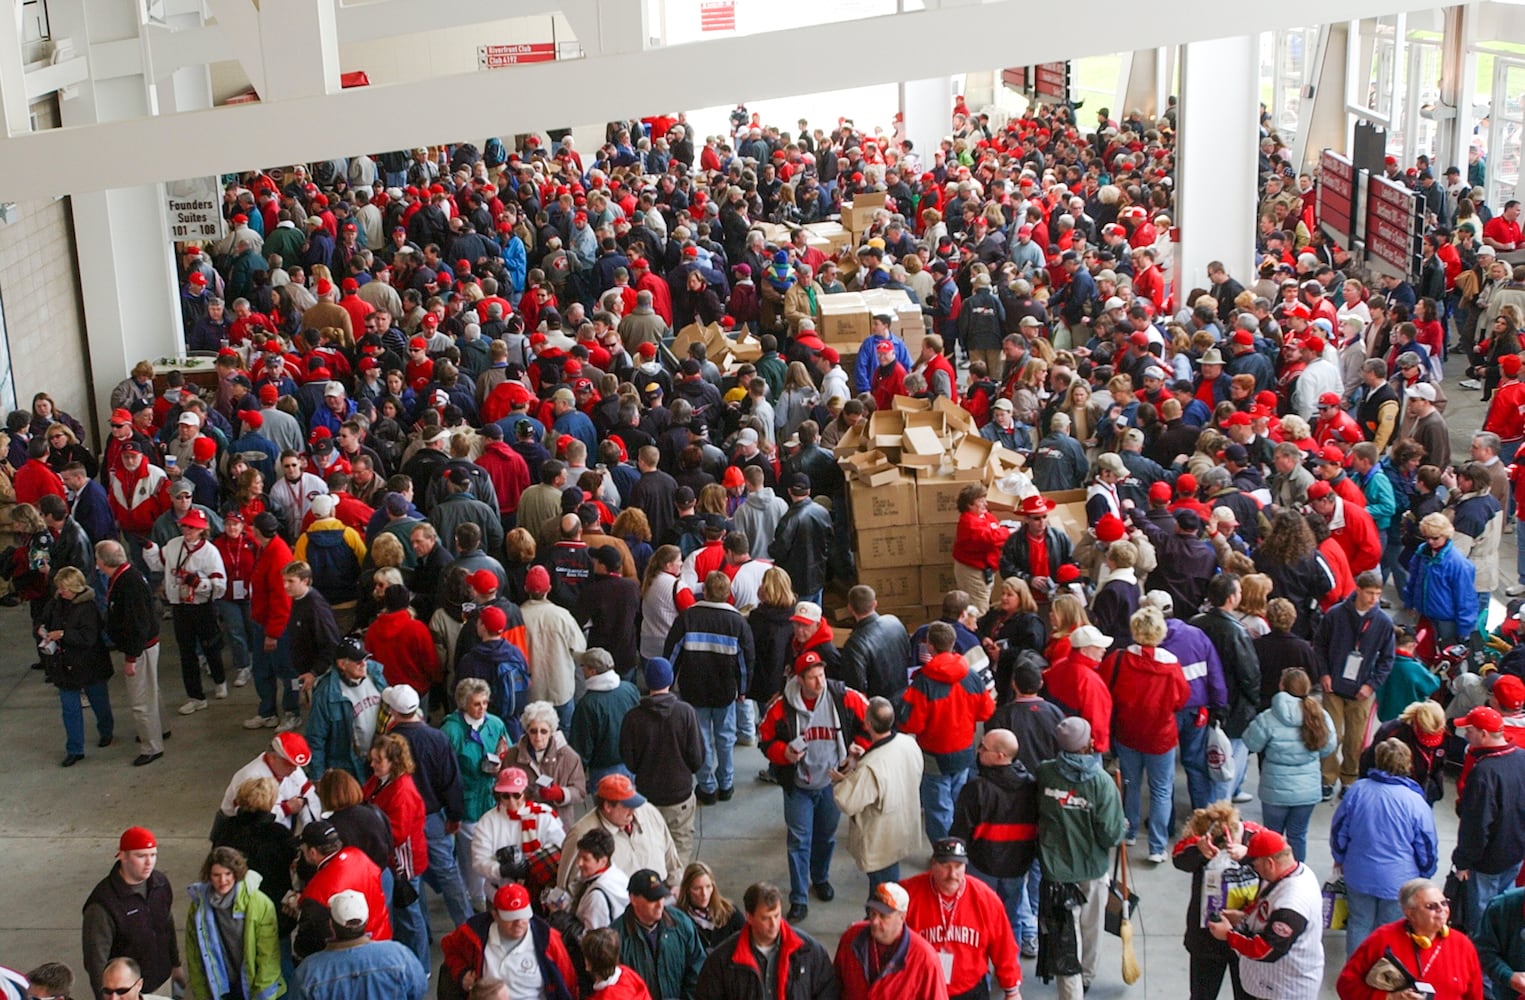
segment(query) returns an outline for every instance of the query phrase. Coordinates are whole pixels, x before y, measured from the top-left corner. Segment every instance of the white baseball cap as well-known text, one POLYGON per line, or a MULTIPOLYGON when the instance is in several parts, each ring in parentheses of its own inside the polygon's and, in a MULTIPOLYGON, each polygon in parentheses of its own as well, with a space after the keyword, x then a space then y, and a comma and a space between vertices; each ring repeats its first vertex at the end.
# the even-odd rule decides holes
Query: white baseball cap
POLYGON ((1113 638, 1104 634, 1097 627, 1090 625, 1083 625, 1070 634, 1071 649, 1077 649, 1093 647, 1109 648, 1114 642, 1113 638))

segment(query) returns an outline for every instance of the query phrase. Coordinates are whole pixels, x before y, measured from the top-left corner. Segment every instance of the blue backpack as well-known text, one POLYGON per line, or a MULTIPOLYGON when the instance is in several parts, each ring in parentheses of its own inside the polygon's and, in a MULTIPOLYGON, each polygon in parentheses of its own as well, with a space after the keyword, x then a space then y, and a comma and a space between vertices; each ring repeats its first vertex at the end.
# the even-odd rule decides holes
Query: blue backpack
POLYGON ((331 529, 307 533, 306 559, 312 569, 312 584, 331 605, 356 600, 359 593, 358 583, 361 567, 358 558, 346 542, 343 530, 331 529))

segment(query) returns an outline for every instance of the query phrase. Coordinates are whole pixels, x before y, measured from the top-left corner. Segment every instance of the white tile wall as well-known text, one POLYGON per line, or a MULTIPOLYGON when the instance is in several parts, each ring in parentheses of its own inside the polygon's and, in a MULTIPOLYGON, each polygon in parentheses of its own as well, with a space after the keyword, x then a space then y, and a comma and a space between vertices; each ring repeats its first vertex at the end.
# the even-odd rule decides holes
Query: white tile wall
MULTIPOLYGON (((86 333, 68 199, 18 202, 18 218, 0 227, 0 293, 19 406, 29 407, 32 395, 46 390, 63 410, 75 416, 92 433, 91 391, 86 333)), ((41 129, 59 126, 56 101, 50 98, 31 107, 41 129)), ((97 376, 113 384, 124 376, 108 371, 97 376)))

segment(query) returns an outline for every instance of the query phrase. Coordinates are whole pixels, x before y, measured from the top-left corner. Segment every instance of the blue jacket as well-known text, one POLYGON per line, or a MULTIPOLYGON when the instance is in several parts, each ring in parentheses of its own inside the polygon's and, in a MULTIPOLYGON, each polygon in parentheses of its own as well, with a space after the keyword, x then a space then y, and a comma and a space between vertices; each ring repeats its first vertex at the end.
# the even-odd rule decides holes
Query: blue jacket
POLYGON ((1353 608, 1356 595, 1352 594, 1330 610, 1320 623, 1313 641, 1319 676, 1331 677, 1333 692, 1343 698, 1355 698, 1361 685, 1370 685, 1374 692, 1385 682, 1392 669, 1395 644, 1395 631, 1391 618, 1378 607, 1374 607, 1363 617, 1353 608), (1347 657, 1358 651, 1362 659, 1359 670, 1354 679, 1346 676, 1347 657))
POLYGON ((1373 770, 1346 790, 1332 819, 1330 843, 1333 860, 1343 866, 1343 876, 1348 889, 1387 900, 1395 900, 1403 883, 1413 878, 1434 876, 1438 861, 1438 839, 1433 810, 1419 786, 1410 778, 1373 770))
POLYGON ((84 530, 92 543, 118 538, 119 529, 110 507, 110 503, 104 487, 97 480, 88 480, 73 504, 72 515, 84 530))
POLYGON ((1315 752, 1306 748, 1301 735, 1303 708, 1300 700, 1282 690, 1273 695, 1271 708, 1257 715, 1243 735, 1244 744, 1252 752, 1264 752, 1260 773, 1259 792, 1262 803, 1281 806, 1298 806, 1318 803, 1322 797, 1321 759, 1334 751, 1336 744, 1335 728, 1327 712, 1323 712, 1328 736, 1324 746, 1315 752))
MULTIPOLYGON (((340 673, 336 667, 323 674, 314 685, 311 706, 305 726, 305 734, 313 757, 309 768, 311 775, 320 776, 328 769, 337 768, 347 771, 363 782, 369 774, 365 753, 356 753, 353 737, 354 708, 344 696, 340 673)), ((366 662, 367 673, 379 692, 388 686, 380 663, 368 658, 366 662)))
POLYGON ((489 714, 501 719, 517 719, 528 701, 527 695, 530 679, 530 668, 521 651, 502 636, 480 642, 462 655, 456 667, 454 682, 458 684, 462 679, 475 678, 487 683, 489 690, 489 714))
POLYGON ((394 941, 371 941, 358 946, 326 949, 305 959, 294 976, 288 996, 292 1000, 423 1000, 428 988, 427 973, 409 947, 394 941))
POLYGON ((577 410, 572 410, 555 419, 554 428, 558 434, 570 435, 587 445, 589 455, 597 454, 597 433, 592 422, 587 415, 577 410))
MULTIPOLYGON (((876 350, 873 343, 877 338, 870 336, 859 348, 854 366, 854 388, 862 393, 872 387, 872 375, 877 365, 876 350)), ((888 337, 894 345, 896 361, 908 372, 912 370, 913 364, 907 348, 902 338, 892 332, 888 337)))
POLYGON ((1403 599, 1406 606, 1412 608, 1433 621, 1455 621, 1459 635, 1465 636, 1473 630, 1478 610, 1478 602, 1475 590, 1475 567, 1448 541, 1437 554, 1428 544, 1421 545, 1408 566, 1410 576, 1404 588, 1403 599))
POLYGON ((1179 619, 1169 617, 1166 621, 1167 636, 1160 646, 1177 656, 1191 692, 1185 709, 1191 710, 1206 706, 1217 708, 1227 708, 1228 694, 1221 660, 1211 640, 1203 630, 1179 619))
POLYGON ((1379 466, 1374 466, 1363 476, 1353 472, 1351 478, 1361 489, 1366 499, 1366 509, 1379 532, 1385 535, 1398 515, 1398 508, 1395 493, 1390 479, 1379 466))

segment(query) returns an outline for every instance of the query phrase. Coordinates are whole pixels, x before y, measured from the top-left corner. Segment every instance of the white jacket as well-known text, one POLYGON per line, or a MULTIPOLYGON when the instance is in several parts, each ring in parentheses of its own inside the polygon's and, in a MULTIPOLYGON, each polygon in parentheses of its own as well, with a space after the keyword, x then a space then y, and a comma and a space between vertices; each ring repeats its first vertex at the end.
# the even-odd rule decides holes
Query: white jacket
POLYGON ((504 883, 495 853, 503 847, 513 845, 530 852, 544 848, 560 848, 565 840, 565 830, 555 809, 540 803, 529 803, 513 816, 507 815, 501 806, 494 807, 477 820, 471 839, 471 869, 495 889, 504 883))
POLYGON ((544 700, 558 706, 572 700, 576 692, 577 671, 574 656, 586 650, 586 637, 569 612, 545 599, 533 599, 521 605, 521 613, 524 620, 531 672, 530 699, 534 701, 544 700))
POLYGON ((223 597, 227 587, 225 565, 215 545, 203 538, 195 549, 188 549, 184 537, 176 537, 162 546, 144 546, 144 558, 150 569, 165 573, 164 593, 170 605, 186 604, 203 605, 223 597), (186 579, 193 581, 188 593, 183 583, 186 579))

